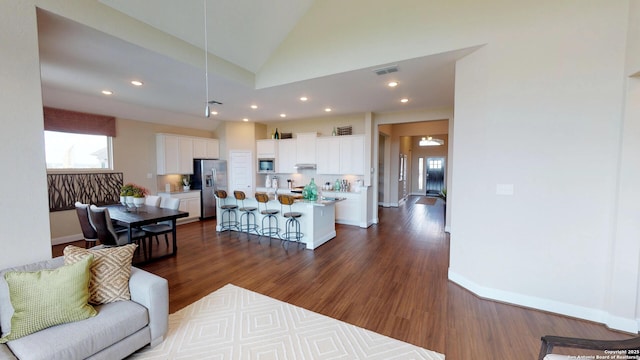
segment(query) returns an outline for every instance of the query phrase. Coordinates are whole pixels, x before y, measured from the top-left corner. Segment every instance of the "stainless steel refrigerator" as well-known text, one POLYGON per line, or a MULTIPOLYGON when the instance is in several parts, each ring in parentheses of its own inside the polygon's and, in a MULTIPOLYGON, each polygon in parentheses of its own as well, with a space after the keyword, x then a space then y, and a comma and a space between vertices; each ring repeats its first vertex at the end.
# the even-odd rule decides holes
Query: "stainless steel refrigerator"
POLYGON ((216 216, 216 199, 213 193, 217 190, 223 190, 227 191, 227 164, 225 160, 194 159, 194 175, 192 181, 192 189, 201 190, 201 219, 211 218, 216 216))

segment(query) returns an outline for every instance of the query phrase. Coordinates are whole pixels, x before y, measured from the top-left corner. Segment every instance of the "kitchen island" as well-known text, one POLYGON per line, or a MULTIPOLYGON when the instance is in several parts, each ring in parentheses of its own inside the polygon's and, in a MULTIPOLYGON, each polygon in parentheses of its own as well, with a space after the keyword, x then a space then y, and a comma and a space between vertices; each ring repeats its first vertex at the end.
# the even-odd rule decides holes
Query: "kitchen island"
MULTIPOLYGON (((335 225, 335 203, 341 199, 337 198, 323 198, 316 201, 312 201, 300 199, 293 204, 290 211, 289 206, 281 205, 275 198, 274 193, 269 193, 270 200, 267 204, 268 209, 275 209, 281 211, 277 216, 279 229, 282 235, 285 230, 286 217, 285 219, 282 213, 291 211, 295 212, 299 212, 303 215, 299 218, 301 231, 303 235, 301 242, 306 244, 306 248, 311 250, 316 248, 330 240, 336 236, 335 225)), ((265 209, 264 204, 258 204, 254 197, 247 196, 243 203, 237 200, 238 207, 255 207, 259 209, 253 212, 256 216, 256 221, 259 232, 261 227, 263 216, 260 211, 265 209)), ((221 222, 222 210, 218 201, 217 204, 217 221, 221 222)), ((227 199, 227 204, 236 204, 236 200, 232 193, 227 199)), ((235 210, 238 222, 242 212, 235 210)), ((218 224, 215 229, 220 232, 221 228, 218 224)), ((233 214, 231 218, 233 221, 233 214)))

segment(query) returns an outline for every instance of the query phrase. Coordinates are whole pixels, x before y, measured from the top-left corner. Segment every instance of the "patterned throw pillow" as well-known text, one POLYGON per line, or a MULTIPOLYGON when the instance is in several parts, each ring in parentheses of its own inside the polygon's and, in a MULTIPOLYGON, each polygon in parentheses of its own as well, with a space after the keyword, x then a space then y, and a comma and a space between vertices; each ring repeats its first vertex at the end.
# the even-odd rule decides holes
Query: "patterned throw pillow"
POLYGON ((123 246, 98 249, 86 249, 70 245, 64 248, 64 252, 65 264, 70 264, 78 261, 89 254, 94 255, 94 260, 90 268, 91 276, 89 284, 89 292, 90 294, 89 303, 96 305, 114 302, 124 300, 130 300, 129 280, 131 273, 131 267, 133 255, 137 247, 136 243, 123 246))
POLYGON ((11 301, 14 311, 11 321, 11 330, 6 336, 0 339, 0 344, 17 339, 55 325, 82 320, 96 315, 97 311, 87 303, 89 296, 88 287, 90 275, 89 269, 93 259, 93 256, 85 256, 75 264, 60 267, 54 270, 42 270, 35 272, 11 271, 4 274, 8 285, 11 301))

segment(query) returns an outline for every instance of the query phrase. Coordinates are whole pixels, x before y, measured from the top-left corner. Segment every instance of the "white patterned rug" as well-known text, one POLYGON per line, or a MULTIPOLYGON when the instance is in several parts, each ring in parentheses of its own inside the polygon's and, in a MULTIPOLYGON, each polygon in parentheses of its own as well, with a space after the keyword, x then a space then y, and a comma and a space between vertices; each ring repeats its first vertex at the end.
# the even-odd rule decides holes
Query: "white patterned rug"
POLYGON ((169 316, 169 330, 165 341, 153 348, 145 348, 130 358, 135 359, 276 359, 280 360, 319 359, 403 359, 444 360, 444 355, 397 340, 242 288, 229 284, 169 316))

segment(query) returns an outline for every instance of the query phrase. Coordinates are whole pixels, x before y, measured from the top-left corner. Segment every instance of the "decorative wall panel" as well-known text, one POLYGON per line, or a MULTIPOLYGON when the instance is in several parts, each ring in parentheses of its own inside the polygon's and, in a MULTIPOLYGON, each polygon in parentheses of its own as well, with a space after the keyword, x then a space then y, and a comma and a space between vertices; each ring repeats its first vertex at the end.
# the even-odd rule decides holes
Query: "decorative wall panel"
POLYGON ((50 212, 75 209, 75 202, 78 201, 85 203, 94 204, 99 206, 110 204, 118 203, 120 190, 123 184, 123 173, 84 173, 80 174, 47 174, 50 212))

